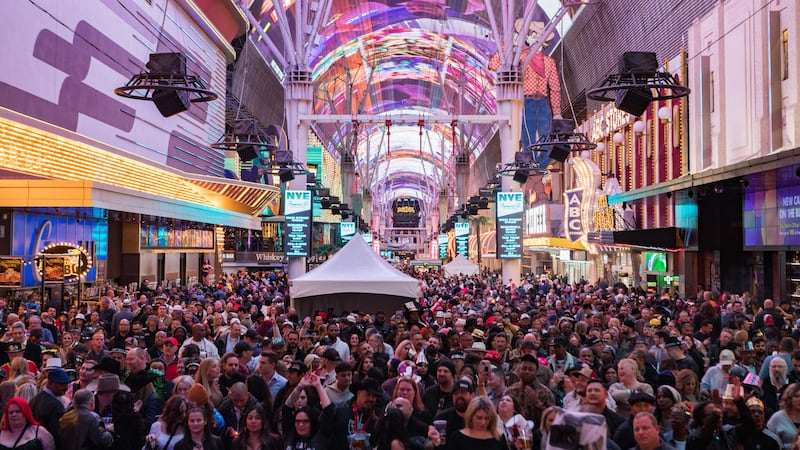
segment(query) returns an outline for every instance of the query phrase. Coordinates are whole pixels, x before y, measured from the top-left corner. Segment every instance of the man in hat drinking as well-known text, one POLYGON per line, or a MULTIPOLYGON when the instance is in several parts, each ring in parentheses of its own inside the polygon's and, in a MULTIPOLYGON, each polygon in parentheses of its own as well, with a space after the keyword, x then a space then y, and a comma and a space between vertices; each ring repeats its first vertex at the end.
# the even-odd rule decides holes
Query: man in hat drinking
POLYGON ((329 438, 329 450, 347 450, 351 448, 361 446, 362 450, 368 450, 370 435, 375 432, 375 426, 377 418, 374 412, 375 403, 382 395, 378 381, 371 378, 365 378, 364 380, 351 383, 350 390, 354 395, 352 400, 323 410, 321 421, 321 432, 329 438), (348 445, 348 440, 353 441, 353 446, 348 445))

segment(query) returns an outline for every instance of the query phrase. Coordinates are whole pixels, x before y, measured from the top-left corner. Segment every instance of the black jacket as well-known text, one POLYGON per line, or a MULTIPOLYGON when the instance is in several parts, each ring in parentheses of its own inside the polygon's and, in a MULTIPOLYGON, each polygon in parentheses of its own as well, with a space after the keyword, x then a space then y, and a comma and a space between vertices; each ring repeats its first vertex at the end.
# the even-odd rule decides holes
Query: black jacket
MULTIPOLYGON (((203 450, 223 450, 223 444, 222 439, 218 437, 213 435, 207 435, 202 442, 203 446, 203 450)), ((192 441, 191 436, 187 435, 180 441, 175 445, 174 450, 196 450, 194 446, 194 442, 192 441)))
POLYGON ((111 448, 114 442, 114 438, 113 434, 102 426, 98 415, 84 406, 65 413, 59 422, 61 442, 56 448, 67 450, 100 449, 111 448))

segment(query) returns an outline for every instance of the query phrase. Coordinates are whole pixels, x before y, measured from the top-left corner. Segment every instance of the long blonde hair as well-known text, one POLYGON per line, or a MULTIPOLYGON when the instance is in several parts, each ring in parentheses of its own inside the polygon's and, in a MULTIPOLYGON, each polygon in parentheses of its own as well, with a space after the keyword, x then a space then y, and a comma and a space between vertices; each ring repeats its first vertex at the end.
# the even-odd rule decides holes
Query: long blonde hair
POLYGON ((13 380, 20 376, 30 375, 28 364, 28 362, 25 358, 18 356, 13 359, 9 364, 9 368, 8 379, 13 380))
POLYGON ((500 432, 497 425, 498 417, 492 402, 487 396, 477 396, 471 400, 465 413, 464 420, 465 428, 473 428, 472 418, 478 411, 485 411, 489 417, 489 422, 487 426, 488 430, 496 440, 500 438, 500 432))
POLYGON ((208 391, 209 399, 214 406, 218 406, 223 400, 223 396, 219 388, 218 384, 209 378, 209 372, 214 364, 219 364, 217 360, 209 358, 202 360, 195 376, 195 382, 202 385, 208 391))

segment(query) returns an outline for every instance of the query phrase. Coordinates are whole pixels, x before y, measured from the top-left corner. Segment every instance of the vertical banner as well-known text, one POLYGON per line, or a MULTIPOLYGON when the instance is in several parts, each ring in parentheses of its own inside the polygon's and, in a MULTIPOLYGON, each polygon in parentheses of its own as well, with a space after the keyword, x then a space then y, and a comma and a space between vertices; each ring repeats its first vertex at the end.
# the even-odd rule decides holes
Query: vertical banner
POLYGON ((447 259, 447 252, 448 238, 447 234, 438 234, 439 255, 439 259, 443 260, 447 259))
POLYGON ((364 240, 367 244, 371 246, 372 245, 373 235, 372 233, 364 233, 362 236, 364 240))
POLYGON ((466 258, 470 257, 469 256, 468 251, 469 251, 469 247, 468 243, 470 230, 469 227, 469 223, 465 222, 459 222, 454 224, 456 244, 456 253, 462 255, 466 258))
POLYGON ((356 230, 355 222, 340 222, 340 233, 343 244, 349 242, 355 234, 356 230))
POLYGON ((564 192, 565 202, 564 212, 565 216, 564 220, 565 234, 570 241, 574 242, 580 239, 584 233, 584 227, 582 219, 583 193, 583 189, 579 188, 564 192))
POLYGON ((522 258, 522 230, 524 211, 524 197, 522 192, 497 192, 496 221, 497 257, 501 259, 517 259, 522 258))
POLYGON ((306 257, 310 255, 310 240, 312 205, 312 196, 310 190, 286 190, 284 196, 286 228, 285 229, 286 236, 285 241, 285 255, 291 257, 306 257))

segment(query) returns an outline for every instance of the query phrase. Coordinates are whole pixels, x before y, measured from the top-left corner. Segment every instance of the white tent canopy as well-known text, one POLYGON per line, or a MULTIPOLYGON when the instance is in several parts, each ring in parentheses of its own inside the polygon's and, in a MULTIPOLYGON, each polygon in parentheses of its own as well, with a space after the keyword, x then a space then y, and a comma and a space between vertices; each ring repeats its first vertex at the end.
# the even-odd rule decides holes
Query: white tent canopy
POLYGON ((460 274, 465 275, 476 275, 479 271, 479 266, 471 262, 461 254, 458 254, 451 262, 443 266, 446 276, 455 276, 460 274))
POLYGON ((299 298, 340 293, 356 293, 379 294, 410 298, 418 298, 420 294, 419 281, 397 270, 373 251, 366 243, 359 233, 351 239, 348 243, 326 262, 311 271, 292 280, 291 291, 292 298, 299 298))

